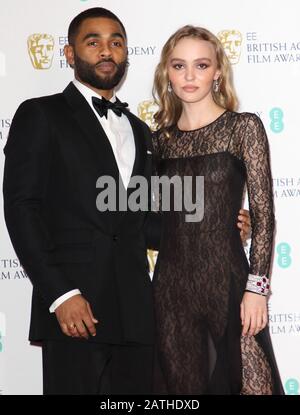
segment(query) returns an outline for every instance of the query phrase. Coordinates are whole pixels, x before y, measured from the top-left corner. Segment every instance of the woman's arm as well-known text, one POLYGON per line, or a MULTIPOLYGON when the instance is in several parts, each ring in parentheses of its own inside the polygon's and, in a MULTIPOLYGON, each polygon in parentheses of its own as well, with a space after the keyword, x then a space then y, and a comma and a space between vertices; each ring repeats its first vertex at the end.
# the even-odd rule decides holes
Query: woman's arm
POLYGON ((274 214, 272 184, 269 149, 267 136, 263 125, 260 119, 254 114, 245 114, 246 120, 246 125, 243 140, 241 146, 242 157, 246 166, 249 203, 252 231, 252 238, 250 252, 250 272, 245 292, 241 306, 241 316, 243 327, 243 335, 256 335, 267 323, 267 296, 269 288, 269 274, 272 251, 274 227, 274 214))

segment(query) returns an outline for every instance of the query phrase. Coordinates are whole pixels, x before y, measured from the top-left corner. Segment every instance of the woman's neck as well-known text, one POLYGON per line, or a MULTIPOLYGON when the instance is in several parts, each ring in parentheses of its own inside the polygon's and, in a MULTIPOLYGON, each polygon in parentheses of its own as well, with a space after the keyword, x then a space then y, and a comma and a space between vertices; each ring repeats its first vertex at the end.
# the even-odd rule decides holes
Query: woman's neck
POLYGON ((207 100, 203 100, 195 103, 189 103, 183 102, 183 109, 180 117, 178 121, 178 127, 183 130, 192 130, 200 128, 212 122, 217 118, 225 111, 222 107, 218 105, 212 100, 208 101, 207 100))

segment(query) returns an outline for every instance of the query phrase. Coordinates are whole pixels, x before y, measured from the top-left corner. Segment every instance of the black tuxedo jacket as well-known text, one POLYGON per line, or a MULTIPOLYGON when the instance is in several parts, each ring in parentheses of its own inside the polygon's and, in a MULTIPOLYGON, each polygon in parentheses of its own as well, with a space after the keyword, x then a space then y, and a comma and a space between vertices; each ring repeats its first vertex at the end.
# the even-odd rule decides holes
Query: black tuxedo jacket
MULTIPOLYGON (((78 287, 91 305, 94 314, 99 321, 97 325, 97 336, 90 341, 115 343, 136 342, 144 344, 153 344, 154 325, 151 281, 147 271, 148 267, 146 247, 157 247, 159 236, 159 214, 143 212, 99 212, 96 207, 96 198, 100 191, 95 185, 99 176, 108 175, 114 177, 117 183, 119 179, 118 167, 109 141, 88 103, 71 82, 63 93, 28 100, 21 104, 14 117, 4 152, 6 156, 3 187, 5 219, 12 242, 20 261, 33 284, 31 322, 29 338, 33 340, 67 338, 61 331, 54 313, 50 314, 49 307, 59 296, 78 287)), ((126 114, 132 126, 135 141, 136 153, 132 176, 140 175, 150 179, 152 166, 151 132, 144 123, 128 111, 126 114)))

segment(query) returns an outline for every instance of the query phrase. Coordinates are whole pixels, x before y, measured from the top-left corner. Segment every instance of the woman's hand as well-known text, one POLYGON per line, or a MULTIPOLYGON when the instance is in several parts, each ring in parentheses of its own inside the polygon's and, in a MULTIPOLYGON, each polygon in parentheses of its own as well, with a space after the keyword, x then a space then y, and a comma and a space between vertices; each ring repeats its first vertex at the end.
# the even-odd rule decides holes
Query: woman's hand
POLYGON ((260 331, 266 326, 268 321, 267 306, 267 300, 266 296, 261 295, 249 292, 245 292, 241 304, 241 320, 243 328, 242 333, 243 336, 248 335, 250 336, 255 335, 260 331))
POLYGON ((251 222, 250 218, 249 211, 244 209, 240 209, 238 218, 239 222, 238 221, 237 226, 241 229, 240 233, 243 243, 246 242, 247 239, 250 238, 251 232, 251 222))

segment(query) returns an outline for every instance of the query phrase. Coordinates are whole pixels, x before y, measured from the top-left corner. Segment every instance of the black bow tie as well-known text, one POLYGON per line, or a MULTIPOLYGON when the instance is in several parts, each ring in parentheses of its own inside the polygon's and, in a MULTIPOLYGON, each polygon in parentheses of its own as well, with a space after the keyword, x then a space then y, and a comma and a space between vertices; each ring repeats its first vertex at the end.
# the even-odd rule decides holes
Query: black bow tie
POLYGON ((128 107, 128 104, 124 102, 123 104, 121 101, 116 98, 116 102, 112 102, 107 100, 103 97, 100 99, 96 97, 92 97, 92 102, 94 107, 101 117, 104 116, 107 118, 107 113, 108 109, 111 109, 116 115, 120 117, 125 111, 125 108, 128 107))

